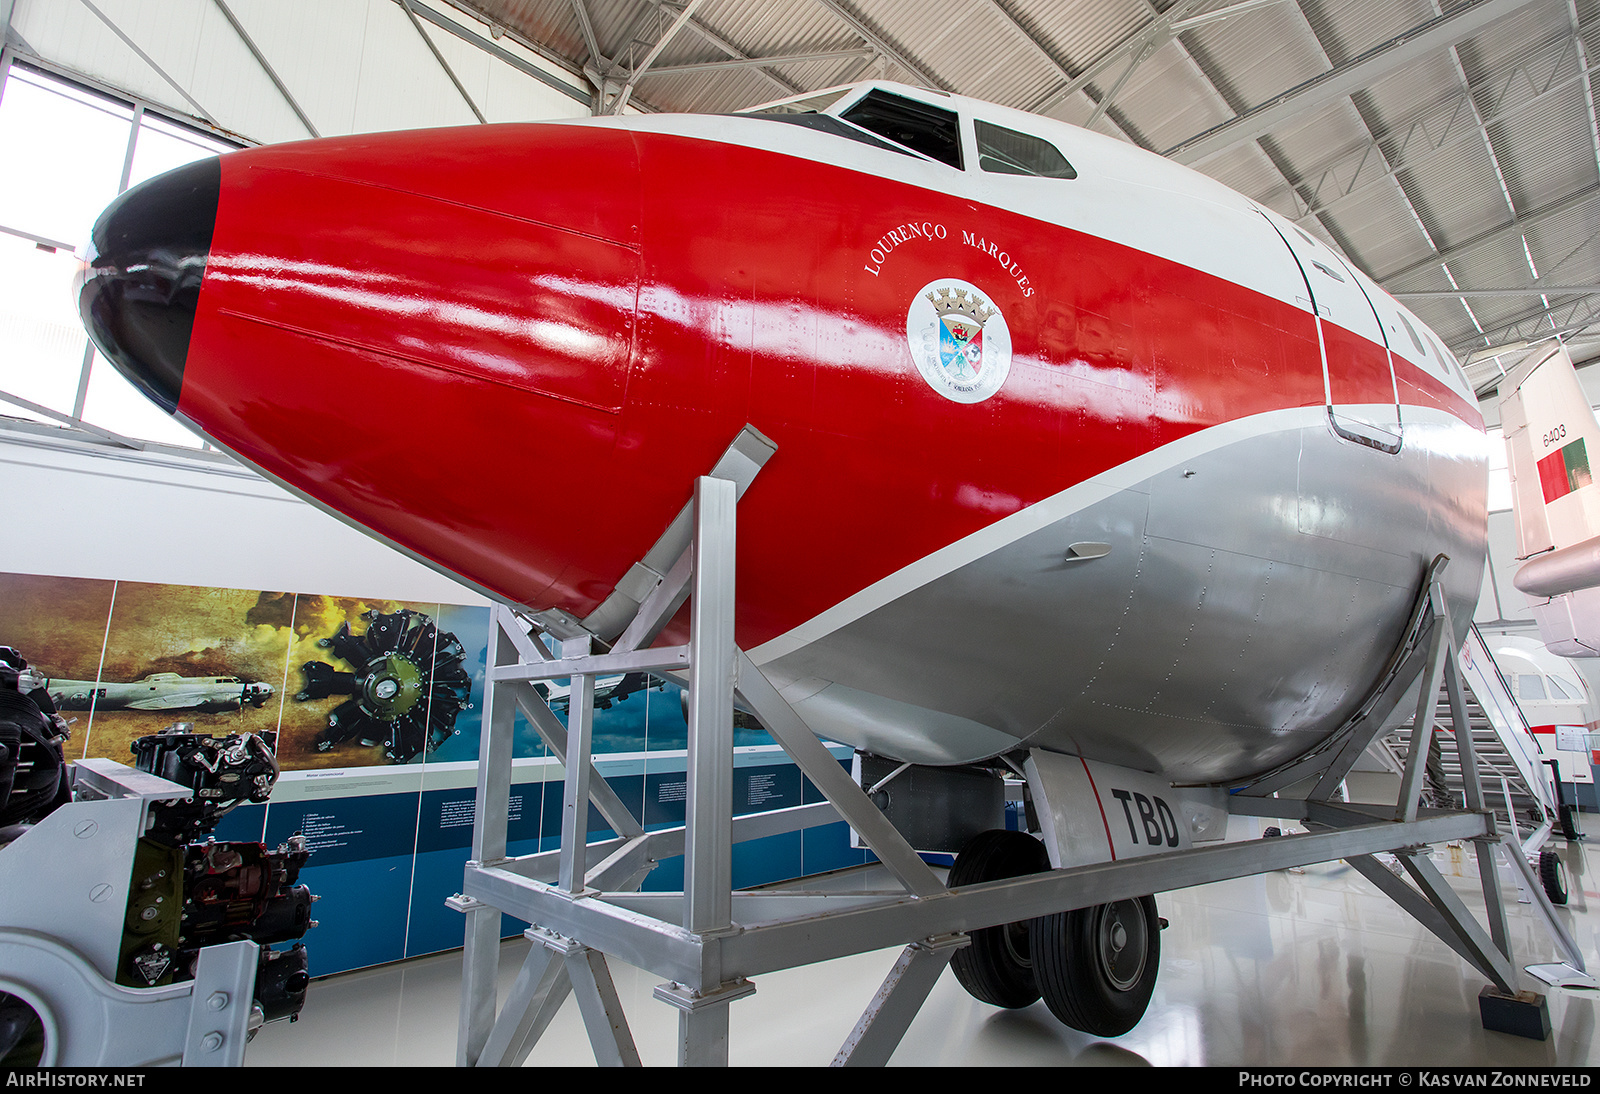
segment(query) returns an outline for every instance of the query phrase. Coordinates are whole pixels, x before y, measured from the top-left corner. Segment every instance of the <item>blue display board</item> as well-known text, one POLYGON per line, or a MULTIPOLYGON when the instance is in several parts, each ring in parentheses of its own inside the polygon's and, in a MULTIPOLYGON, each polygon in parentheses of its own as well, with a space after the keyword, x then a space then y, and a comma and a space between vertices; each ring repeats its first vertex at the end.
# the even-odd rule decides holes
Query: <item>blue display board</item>
MULTIPOLYGON (((313 855, 300 877, 319 898, 312 912, 319 925, 305 937, 312 975, 318 976, 461 946, 464 918, 444 905, 447 898, 460 891, 469 854, 475 793, 468 787, 277 802, 231 814, 217 838, 262 839, 273 846, 296 834, 304 835, 313 855)), ((848 827, 841 822, 734 845, 733 884, 742 888, 868 862, 868 853, 850 847, 848 827)), ((742 815, 822 800, 821 795, 777 749, 741 753, 734 786, 736 809, 742 815)), ((681 753, 648 757, 650 765, 677 764, 665 770, 607 775, 615 791, 648 829, 657 830, 683 824, 685 778, 681 753)), ((508 845, 512 855, 553 849, 559 842, 562 782, 554 779, 513 783, 508 845)), ((683 887, 683 858, 662 860, 643 883, 647 891, 672 891, 683 887)), ((611 835, 598 813, 590 810, 591 840, 611 835)), ((601 762, 602 768, 640 766, 647 760, 633 757, 601 762)), ((527 925, 507 916, 502 934, 517 934, 527 925)))

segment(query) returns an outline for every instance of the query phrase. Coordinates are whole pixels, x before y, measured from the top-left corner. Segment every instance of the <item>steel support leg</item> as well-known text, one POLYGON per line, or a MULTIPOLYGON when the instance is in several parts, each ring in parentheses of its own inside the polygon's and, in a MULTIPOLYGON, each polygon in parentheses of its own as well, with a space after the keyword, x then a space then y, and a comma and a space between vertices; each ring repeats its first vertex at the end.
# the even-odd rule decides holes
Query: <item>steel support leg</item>
POLYGON ((598 1065, 605 1066, 640 1066, 641 1061, 604 956, 575 941, 533 927, 525 935, 534 944, 477 1061, 480 1066, 521 1066, 570 993, 576 997, 598 1065))
POLYGON ((1532 890, 1547 927, 1570 965, 1582 969, 1582 956, 1547 902, 1516 839, 1515 812, 1508 792, 1506 805, 1512 833, 1498 836, 1486 804, 1466 702, 1459 648, 1447 597, 1435 574, 1427 594, 1434 619, 1396 815, 1397 820, 1411 821, 1417 816, 1422 781, 1435 727, 1438 696, 1441 684, 1446 692, 1451 726, 1460 763, 1465 809, 1485 817, 1489 832, 1473 840, 1488 923, 1487 934, 1421 849, 1399 851, 1398 859, 1417 887, 1408 886, 1367 855, 1350 859, 1351 864, 1493 982, 1480 996, 1480 1010, 1486 1027, 1531 1036, 1548 1035, 1548 1019, 1542 995, 1516 992, 1516 967, 1504 899, 1494 857, 1503 846, 1523 883, 1532 890))
MULTIPOLYGON (((1406 765, 1396 809, 1396 819, 1408 822, 1416 820, 1427 757, 1435 728, 1437 699, 1447 660, 1453 656, 1453 635, 1448 633, 1446 621, 1436 614, 1425 667, 1421 679, 1406 765)), ((1435 589, 1442 599, 1442 590, 1435 584, 1435 589)))
POLYGON ((904 950, 833 1061, 833 1066, 885 1066, 956 950, 970 943, 967 935, 957 934, 915 943, 904 950))
MULTIPOLYGON (((1467 712, 1459 649, 1455 643, 1453 623, 1447 600, 1441 587, 1436 586, 1433 594, 1435 611, 1442 622, 1450 645, 1445 664, 1444 680, 1463 783, 1464 804, 1468 810, 1485 813, 1486 806, 1469 716, 1467 712)), ((1503 895, 1495 863, 1496 840, 1491 836, 1475 841, 1476 858, 1489 928, 1494 944, 1510 963, 1515 964, 1503 895)), ((1508 820, 1512 833, 1516 831, 1515 817, 1509 795, 1507 800, 1508 820)))
POLYGON ((1489 836, 1473 841, 1490 934, 1496 948, 1511 962, 1516 962, 1511 943, 1505 902, 1496 865, 1497 841, 1489 836))
POLYGON ((1476 968, 1478 963, 1471 948, 1467 947, 1448 921, 1425 896, 1370 855, 1350 857, 1347 862, 1425 928, 1450 947, 1464 960, 1476 968))
MULTIPOLYGON (((747 427, 712 474, 696 480, 692 508, 676 520, 652 555, 630 574, 630 592, 583 624, 560 612, 539 613, 539 626, 563 638, 559 659, 507 608, 495 608, 473 850, 469 872, 505 861, 513 712, 519 705, 565 766, 562 837, 558 860, 558 889, 577 896, 589 885, 634 887, 653 865, 646 833, 593 768, 590 755, 594 678, 620 651, 591 655, 591 634, 617 635, 621 654, 634 660, 687 594, 692 597, 691 634, 687 657, 689 721, 684 858, 683 928, 705 940, 732 932, 733 709, 738 653, 734 630, 737 497, 772 452, 772 444, 747 427), (515 667, 522 662, 572 668, 568 718, 564 727, 515 667), (588 863, 588 810, 592 800, 624 840, 603 863, 588 863), (692 539, 686 556, 676 549, 692 521, 692 539)), ((458 1063, 517 1064, 524 1060, 569 991, 576 993, 599 1062, 632 1065, 640 1062, 602 954, 537 927, 528 932, 539 948, 528 957, 505 1008, 494 1018, 499 911, 462 896, 451 902, 469 915, 458 1063)), ((722 983, 714 946, 689 985, 658 989, 658 996, 680 1007, 680 1063, 727 1063, 727 1003, 755 990, 745 979, 722 983)))
MULTIPOLYGON (((594 677, 586 674, 570 677, 565 768, 560 844, 559 887, 569 893, 582 892, 585 884, 591 764, 590 760, 593 713, 594 677)), ((591 641, 588 635, 562 641, 562 658, 584 657, 590 653, 591 641)))
POLYGON ((501 914, 498 909, 474 902, 475 906, 465 913, 462 991, 456 1066, 475 1066, 479 1061, 496 1017, 501 914))
MULTIPOLYGON (((501 684, 502 694, 509 692, 519 710, 534 728, 554 756, 564 765, 568 765, 568 732, 546 702, 530 684, 522 681, 501 684)), ((627 807, 593 766, 592 755, 589 762, 588 792, 591 805, 600 812, 612 829, 622 836, 633 837, 642 835, 644 830, 627 807)))
POLYGON ((477 1066, 521 1066, 563 1003, 572 986, 566 965, 558 953, 546 947, 533 930, 528 934, 534 943, 477 1060, 477 1066))
POLYGON ((727 1004, 721 1004, 698 1009, 683 1009, 679 1015, 678 1065, 685 1067, 727 1067, 729 1060, 729 1017, 727 1004))
POLYGON ((748 656, 739 651, 739 693, 760 718, 761 723, 846 821, 859 833, 883 864, 907 890, 921 897, 945 892, 945 885, 921 859, 907 841, 842 768, 797 712, 792 708, 748 656))
MULTIPOLYGON (((1502 846, 1514 870, 1518 871, 1532 895, 1532 904, 1549 932, 1556 942, 1565 962, 1582 973, 1587 971, 1583 956, 1575 941, 1557 915, 1531 865, 1513 837, 1507 835, 1502 837, 1502 846)), ((1488 856, 1492 865, 1492 851, 1488 856)))
POLYGON ((1413 880, 1443 917, 1447 926, 1467 950, 1457 950, 1490 979, 1498 990, 1508 995, 1515 994, 1516 971, 1510 960, 1500 951, 1429 859, 1425 850, 1398 853, 1399 860, 1413 880))
POLYGON ((641 1062, 604 955, 598 951, 570 942, 562 951, 567 974, 584 1020, 597 1063, 601 1066, 641 1066, 641 1062))
POLYGON ((691 649, 687 761, 684 928, 699 935, 730 929, 732 912, 731 884, 733 739, 733 691, 736 649, 734 637, 736 518, 735 484, 705 475, 696 481, 694 497, 695 534, 691 619, 691 649))
POLYGON ((678 1066, 727 1066, 728 1060, 729 1003, 754 993, 755 987, 749 980, 739 979, 723 985, 710 992, 698 993, 678 984, 659 984, 654 991, 654 997, 679 1009, 678 1066))
MULTIPOLYGON (((474 864, 495 863, 506 858, 514 720, 514 707, 508 702, 496 702, 496 685, 486 676, 483 700, 483 735, 481 740, 471 857, 474 864)), ((463 977, 456 1065, 465 1067, 477 1063, 495 1021, 501 914, 498 909, 479 905, 467 911, 463 956, 463 977)), ((507 608, 497 605, 492 609, 489 635, 490 667, 518 662, 518 649, 508 629, 522 626, 507 608)))

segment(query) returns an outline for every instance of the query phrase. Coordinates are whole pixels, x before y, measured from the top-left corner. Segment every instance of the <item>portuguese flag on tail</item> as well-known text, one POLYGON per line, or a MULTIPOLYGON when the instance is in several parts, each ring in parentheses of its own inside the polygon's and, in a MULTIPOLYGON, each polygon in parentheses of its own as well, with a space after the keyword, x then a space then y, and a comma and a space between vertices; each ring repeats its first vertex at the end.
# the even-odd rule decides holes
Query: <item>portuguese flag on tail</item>
POLYGON ((1579 438, 1538 461, 1537 465, 1544 499, 1547 504, 1593 482, 1584 440, 1579 438))

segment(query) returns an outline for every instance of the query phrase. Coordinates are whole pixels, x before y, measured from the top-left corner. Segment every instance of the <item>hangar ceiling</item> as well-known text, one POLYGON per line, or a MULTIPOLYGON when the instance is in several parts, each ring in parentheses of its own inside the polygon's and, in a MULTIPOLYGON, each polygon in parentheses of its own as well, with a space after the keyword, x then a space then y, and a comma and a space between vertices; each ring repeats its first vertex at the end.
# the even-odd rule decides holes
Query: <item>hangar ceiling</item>
POLYGON ((1087 126, 1195 167, 1327 238, 1430 323, 1464 360, 1481 391, 1488 391, 1529 343, 1558 335, 1581 344, 1600 336, 1600 138, 1588 57, 1600 48, 1600 0, 822 0, 450 0, 453 5, 570 70, 592 89, 597 114, 627 104, 645 110, 723 112, 859 79, 881 77, 968 95, 1087 126))

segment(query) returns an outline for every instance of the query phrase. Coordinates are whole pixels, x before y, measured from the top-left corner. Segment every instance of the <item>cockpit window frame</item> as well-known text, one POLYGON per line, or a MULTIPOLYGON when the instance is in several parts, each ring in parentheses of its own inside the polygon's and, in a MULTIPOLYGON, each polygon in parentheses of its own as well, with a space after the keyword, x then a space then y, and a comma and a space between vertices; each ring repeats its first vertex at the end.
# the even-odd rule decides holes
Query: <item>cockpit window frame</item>
MULTIPOLYGON (((960 112, 908 97, 883 88, 874 87, 842 108, 836 116, 859 129, 908 149, 920 157, 960 171, 965 171, 966 150, 962 136, 963 121, 960 112), (904 140, 903 136, 864 124, 864 120, 878 121, 891 119, 863 119, 859 114, 855 119, 848 115, 869 105, 886 111, 899 110, 911 121, 948 121, 949 128, 942 147, 925 142, 921 145, 904 140)), ((942 136, 930 131, 931 136, 942 136)))
POLYGON ((1078 178, 1078 172, 1055 142, 1036 134, 1013 128, 979 117, 972 117, 972 129, 976 161, 981 172, 1008 176, 1070 180, 1078 178), (1048 149, 1058 157, 1062 168, 1050 172, 1030 169, 1025 163, 996 146, 992 134, 987 142, 984 129, 1026 142, 1031 142, 1048 149), (986 143, 994 155, 985 155, 986 143))

